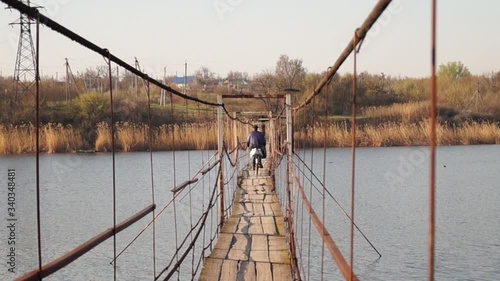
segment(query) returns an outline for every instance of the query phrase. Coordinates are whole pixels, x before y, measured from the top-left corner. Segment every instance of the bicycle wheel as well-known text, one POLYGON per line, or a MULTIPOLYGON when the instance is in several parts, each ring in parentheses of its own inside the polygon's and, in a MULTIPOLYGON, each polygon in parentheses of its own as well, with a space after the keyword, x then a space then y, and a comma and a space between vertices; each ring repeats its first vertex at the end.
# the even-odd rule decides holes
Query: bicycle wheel
POLYGON ((254 168, 256 172, 255 176, 256 175, 257 176, 258 175, 259 167, 259 157, 258 155, 254 155, 254 160, 253 162, 254 168))

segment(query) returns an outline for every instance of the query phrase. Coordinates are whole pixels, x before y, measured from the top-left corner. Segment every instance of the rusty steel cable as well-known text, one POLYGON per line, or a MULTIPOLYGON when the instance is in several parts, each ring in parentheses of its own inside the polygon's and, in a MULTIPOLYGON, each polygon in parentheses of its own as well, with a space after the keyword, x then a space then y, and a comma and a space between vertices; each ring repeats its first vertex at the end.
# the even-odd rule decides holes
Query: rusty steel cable
MULTIPOLYGON (((151 190, 152 204, 155 204, 154 176, 153 153, 153 133, 152 128, 151 107, 150 84, 148 80, 146 84, 147 89, 148 111, 148 136, 149 134, 148 144, 150 160, 150 168, 151 190)), ((153 262, 153 276, 156 276, 156 235, 155 210, 153 210, 152 215, 152 220, 153 224, 152 229, 152 240, 153 262)))
MULTIPOLYGON (((171 130, 172 150, 172 161, 173 181, 173 185, 176 186, 176 154, 175 131, 174 118, 174 114, 173 97, 171 92, 170 95, 170 100, 171 122, 171 126, 172 132, 171 130)), ((177 250, 178 248, 178 237, 177 220, 176 203, 175 198, 175 194, 173 194, 173 208, 174 224, 175 244, 177 250)), ((178 273, 177 278, 178 280, 179 278, 180 274, 180 270, 176 272, 178 273)), ((178 257, 176 254, 177 260, 178 262, 178 257)))
POLYGON ((41 237, 41 216, 40 193, 40 160, 39 162, 40 154, 40 85, 39 64, 39 60, 40 56, 39 52, 40 48, 40 28, 39 30, 40 22, 40 15, 37 9, 36 16, 37 21, 36 26, 36 42, 35 67, 36 101, 36 115, 35 119, 36 125, 36 193, 37 215, 37 236, 38 258, 38 274, 39 280, 41 280, 42 264, 41 237))
MULTIPOLYGON (((314 170, 314 136, 315 130, 316 112, 315 108, 316 104, 316 99, 314 99, 310 107, 310 111, 312 112, 312 119, 310 123, 306 121, 306 124, 312 124, 310 127, 311 131, 310 136, 310 144, 309 142, 310 150, 310 160, 311 174, 311 178, 309 181, 309 197, 312 204, 313 199, 312 195, 313 189, 312 174, 314 170)), ((307 273, 308 281, 310 278, 310 265, 311 257, 310 259, 311 243, 311 233, 312 229, 311 224, 312 217, 309 215, 308 232, 308 238, 309 236, 308 245, 308 266, 307 273)))
POLYGON ((357 33, 358 29, 356 29, 354 33, 352 44, 354 50, 353 55, 353 67, 352 90, 352 120, 351 129, 352 145, 351 172, 351 204, 350 241, 350 269, 349 280, 353 281, 352 280, 353 275, 354 259, 354 224, 355 218, 354 214, 355 210, 355 181, 356 147, 356 132, 357 126, 356 119, 357 109, 356 111, 357 103, 357 55, 358 51, 356 48, 358 44, 358 40, 357 33))
MULTIPOLYGON (((327 131, 326 124, 327 124, 329 109, 328 111, 329 102, 328 104, 329 94, 329 88, 331 81, 331 79, 327 81, 325 92, 324 111, 324 117, 323 151, 323 171, 322 186, 323 184, 322 193, 322 215, 323 231, 322 235, 325 235, 325 228, 326 224, 325 219, 326 205, 325 201, 326 197, 325 195, 326 177, 326 163, 327 141, 327 131)), ((324 279, 323 269, 324 271, 324 252, 325 250, 324 243, 322 243, 321 252, 320 278, 320 281, 324 279)))
MULTIPOLYGON (((157 80, 150 77, 136 68, 117 57, 111 54, 104 48, 100 47, 94 43, 79 35, 53 20, 43 14, 39 14, 39 18, 42 24, 59 33, 71 40, 76 42, 85 47, 105 57, 109 57, 110 60, 135 75, 163 89, 180 97, 207 105, 216 106, 222 106, 224 105, 201 100, 197 98, 182 94, 182 93, 164 84, 157 80)), ((36 8, 28 6, 20 1, 12 0, 0 0, 9 6, 30 17, 36 18, 38 13, 36 8)))
MULTIPOLYGON (((215 201, 213 200, 217 199, 215 195, 217 192, 217 184, 216 182, 212 191, 210 200, 206 210, 202 215, 200 218, 201 225, 203 226, 205 225, 208 214, 215 206, 215 201)), ((180 266, 183 261, 188 254, 192 247, 194 247, 194 245, 193 241, 188 247, 184 253, 174 266, 167 274, 167 275, 164 280, 169 280, 170 278, 176 271, 179 272, 180 266)), ((194 243, 195 241, 196 241, 201 232, 202 227, 200 227, 195 235, 194 243)), ((156 280, 164 273, 165 273, 169 266, 168 266, 157 276, 156 280)), ((221 166, 219 166, 218 173, 219 175, 222 171, 221 170, 221 166)), ((217 209, 219 208, 214 208, 217 209)))
POLYGON ((429 270, 428 275, 429 281, 434 280, 434 262, 435 240, 435 191, 436 169, 436 125, 437 103, 436 67, 436 40, 437 4, 437 0, 431 0, 431 77, 430 96, 431 102, 430 109, 431 113, 430 136, 429 143, 430 141, 430 165, 429 188, 429 229, 428 246, 429 270))
MULTIPOLYGON (((192 206, 192 196, 191 189, 188 190, 189 200, 189 210, 190 226, 192 229, 193 225, 192 206)), ((189 176, 191 173, 191 159, 190 148, 188 144, 187 150, 188 174, 189 176)), ((186 120, 185 124, 189 123, 189 116, 188 101, 186 98, 185 103, 185 116, 186 120)), ((191 260, 192 262, 191 273, 194 278, 194 255, 195 247, 193 247, 192 255, 192 259, 191 260)), ((191 243, 193 240, 192 231, 191 233, 191 243)), ((185 66, 187 70, 187 63, 185 66)), ((184 90, 186 90, 185 87, 184 90)))
MULTIPOLYGON (((12 0, 0 0, 0 1, 17 10, 21 13, 33 18, 39 18, 39 22, 40 22, 54 31, 59 33, 69 39, 76 42, 90 50, 105 57, 109 57, 109 60, 124 68, 131 73, 156 86, 184 99, 211 106, 222 107, 224 112, 229 118, 233 119, 233 118, 223 103, 215 103, 199 99, 182 93, 168 86, 157 80, 150 77, 145 73, 114 55, 110 53, 107 49, 99 47, 99 46, 44 15, 39 13, 36 8, 28 6, 20 1, 12 0)), ((244 124, 249 124, 249 121, 244 121, 238 118, 234 119, 244 124)))
MULTIPOLYGON (((302 108, 306 105, 310 103, 312 99, 320 93, 322 88, 326 85, 327 81, 331 79, 336 73, 340 67, 345 61, 349 56, 354 49, 351 41, 350 41, 335 62, 327 72, 313 91, 302 103, 292 109, 296 111, 302 108)), ((361 40, 365 37, 367 33, 376 21, 385 10, 392 0, 379 0, 368 16, 359 28, 357 32, 357 38, 361 40)))
MULTIPOLYGON (((330 235, 327 230, 325 230, 326 234, 321 237, 323 241, 330 253, 340 272, 346 280, 350 277, 350 267, 343 256, 341 252, 338 248, 330 235)), ((313 209, 310 202, 307 198, 304 189, 295 173, 291 174, 294 183, 297 187, 298 193, 299 193, 304 206, 312 220, 316 229, 320 234, 323 229, 321 221, 316 214, 313 209)), ((356 275, 352 274, 352 280, 357 281, 358 279, 356 275)))
MULTIPOLYGON (((350 216, 347 212, 341 205, 340 203, 326 187, 326 185, 323 185, 318 177, 313 173, 313 175, 317 182, 319 182, 326 193, 334 202, 339 208, 342 212, 349 220, 349 221, 353 221, 352 220, 350 216)), ((364 233, 357 225, 355 222, 353 222, 354 226, 379 256, 379 257, 383 256, 381 254, 367 237, 364 233)), ((304 170, 300 168, 299 164, 298 164, 294 162, 295 167, 305 176, 305 174, 304 170)), ((301 164, 305 164, 305 161, 302 159, 300 157, 297 153, 295 153, 296 159, 300 160, 301 164)), ((311 168, 306 165, 302 165, 310 171, 312 171, 311 168)), ((320 190, 315 186, 314 184, 315 190, 320 190)))
MULTIPOLYGON (((126 251, 147 229, 149 226, 153 224, 156 220, 173 202, 176 198, 182 194, 181 192, 176 192, 166 205, 154 216, 152 220, 150 220, 146 226, 132 239, 116 257, 116 258, 111 261, 111 263, 112 263, 126 251)), ((200 174, 200 172, 204 167, 208 165, 209 161, 217 155, 218 154, 214 154, 208 161, 207 163, 203 165, 199 172, 194 176, 192 177, 193 179, 196 175, 200 174)))
MULTIPOLYGON (((117 255, 116 246, 116 177, 115 142, 115 132, 114 109, 114 105, 112 84, 112 78, 111 61, 110 59, 111 55, 108 49, 103 50, 107 53, 107 56, 103 56, 105 60, 108 65, 108 70, 110 90, 110 102, 111 124, 111 135, 112 157, 112 198, 113 220, 113 258, 115 261, 117 255)), ((113 279, 116 281, 117 270, 116 263, 113 263, 113 279)))

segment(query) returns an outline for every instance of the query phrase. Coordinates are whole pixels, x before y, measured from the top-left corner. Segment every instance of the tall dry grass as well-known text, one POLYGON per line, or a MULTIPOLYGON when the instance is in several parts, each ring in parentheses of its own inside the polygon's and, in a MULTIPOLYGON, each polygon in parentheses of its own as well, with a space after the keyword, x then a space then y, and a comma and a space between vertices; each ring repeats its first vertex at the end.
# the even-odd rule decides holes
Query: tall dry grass
MULTIPOLYGON (((152 130, 152 144, 153 150, 178 150, 217 149, 217 127, 215 123, 196 123, 180 125, 164 125, 152 130)), ((375 126, 368 124, 357 128, 357 145, 365 147, 404 146, 427 145, 430 129, 428 119, 420 122, 407 124, 392 122, 383 123, 375 126)), ((470 122, 455 127, 444 124, 437 124, 437 141, 439 145, 499 144, 500 144, 500 125, 495 123, 482 123, 470 122)), ((327 124, 318 123, 306 127, 303 131, 295 132, 295 139, 300 147, 322 147, 325 142, 328 147, 347 147, 351 145, 351 135, 350 126, 346 123, 327 124)), ((41 151, 47 153, 74 152, 83 147, 81 135, 74 127, 57 124, 48 124, 41 127, 41 151)), ((18 154, 35 152, 35 129, 34 125, 12 126, 0 126, 0 154, 18 154)), ((149 149, 149 129, 147 125, 141 124, 120 123, 116 124, 116 149, 120 151, 145 151, 149 149)), ((100 123, 97 128, 96 151, 111 151, 112 145, 111 131, 107 123, 100 123)), ((234 148, 235 136, 232 126, 226 125, 224 140, 230 150, 234 148)), ((245 142, 247 133, 252 129, 248 126, 237 126, 236 131, 239 142, 245 142)))
POLYGON ((47 153, 73 152, 82 147, 82 139, 79 131, 75 130, 71 125, 65 126, 61 124, 51 124, 49 123, 41 128, 41 133, 42 145, 47 153))
POLYGON ((389 106, 371 107, 361 108, 361 116, 368 118, 375 118, 379 120, 388 121, 400 121, 404 123, 411 123, 418 122, 427 118, 430 116, 430 108, 428 102, 411 102, 413 103, 395 104, 389 106))
MULTIPOLYGON (((64 126, 60 124, 48 124, 40 127, 40 151, 50 153, 73 152, 82 146, 82 139, 80 134, 77 130, 70 126, 64 126)), ((15 154, 32 153, 36 151, 36 128, 31 124, 15 126, 6 126, 0 125, 0 154, 15 154)))
MULTIPOLYGON (((195 124, 171 125, 163 125, 152 130, 152 144, 153 150, 162 151, 175 150, 213 149, 217 147, 217 135, 216 126, 212 123, 193 123, 195 124)), ((133 124, 125 122, 116 124, 116 148, 121 151, 144 151, 149 149, 149 129, 148 125, 142 124, 133 124)), ((107 123, 98 123, 95 151, 110 151, 112 147, 111 129, 107 123)))
MULTIPOLYGON (((399 146, 412 146, 427 145, 429 141, 430 124, 428 119, 420 122, 408 124, 390 122, 381 124, 377 126, 367 125, 357 128, 356 139, 357 146, 368 147, 399 146)), ((459 127, 452 127, 445 124, 437 124, 437 141, 438 145, 459 145, 482 144, 500 144, 500 125, 493 123, 482 123, 471 122, 463 124, 459 127)), ((351 130, 345 123, 327 124, 316 123, 312 126, 307 126, 304 130, 295 133, 295 139, 299 144, 299 146, 310 147, 322 147, 326 141, 326 147, 346 147, 351 146, 352 139, 351 130)))

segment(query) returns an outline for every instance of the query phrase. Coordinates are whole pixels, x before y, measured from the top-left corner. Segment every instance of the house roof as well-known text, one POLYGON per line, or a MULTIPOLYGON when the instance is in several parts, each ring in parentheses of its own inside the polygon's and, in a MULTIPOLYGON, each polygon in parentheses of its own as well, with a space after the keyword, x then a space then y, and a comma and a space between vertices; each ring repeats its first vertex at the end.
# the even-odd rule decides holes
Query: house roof
MULTIPOLYGON (((179 85, 180 84, 184 84, 184 77, 179 77, 176 76, 172 77, 172 83, 179 85)), ((194 76, 186 76, 186 83, 189 84, 194 82, 195 78, 194 76)))

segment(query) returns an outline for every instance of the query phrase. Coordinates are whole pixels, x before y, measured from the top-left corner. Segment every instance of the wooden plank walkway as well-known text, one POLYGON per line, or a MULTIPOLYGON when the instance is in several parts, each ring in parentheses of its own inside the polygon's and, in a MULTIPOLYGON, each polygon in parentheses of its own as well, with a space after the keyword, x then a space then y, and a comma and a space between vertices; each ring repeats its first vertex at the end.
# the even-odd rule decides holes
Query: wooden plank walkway
POLYGON ((233 212, 224 225, 219 236, 217 243, 210 256, 205 259, 202 271, 199 280, 206 281, 220 280, 271 281, 292 280, 290 260, 286 244, 284 228, 284 220, 271 178, 265 161, 264 168, 259 170, 260 175, 256 176, 254 171, 243 170, 244 177, 237 188, 234 200, 233 212))

